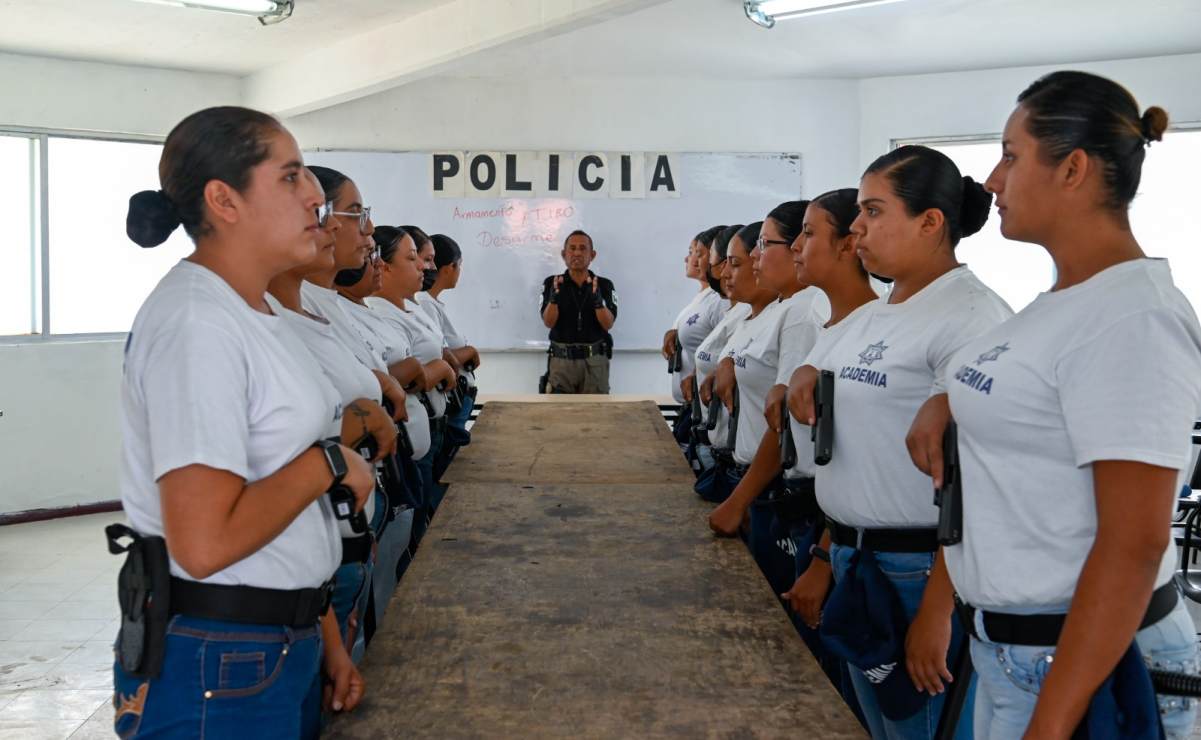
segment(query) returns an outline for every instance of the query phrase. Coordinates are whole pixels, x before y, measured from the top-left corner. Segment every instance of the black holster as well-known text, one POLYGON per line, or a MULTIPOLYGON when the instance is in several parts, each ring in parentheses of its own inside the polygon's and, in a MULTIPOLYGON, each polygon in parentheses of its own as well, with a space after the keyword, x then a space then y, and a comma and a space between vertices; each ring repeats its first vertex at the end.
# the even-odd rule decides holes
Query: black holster
POLYGON ((116 646, 117 658, 125 672, 135 677, 153 679, 160 674, 165 651, 166 630, 170 615, 170 567, 165 538, 158 536, 143 536, 122 524, 112 524, 105 528, 109 551, 113 554, 126 553, 126 560, 118 575, 118 597, 121 613, 121 623, 116 646), (126 536, 132 541, 124 546, 118 541, 126 536))
POLYGON ((770 493, 768 499, 773 508, 773 512, 780 521, 789 525, 804 522, 814 522, 820 520, 823 516, 816 499, 814 481, 811 477, 790 480, 780 479, 770 493))
POLYGON ((955 545, 962 541, 963 493, 958 447, 957 424, 951 420, 945 429, 942 443, 943 453, 943 486, 936 490, 934 503, 939 509, 939 517, 937 531, 938 540, 941 545, 955 545))

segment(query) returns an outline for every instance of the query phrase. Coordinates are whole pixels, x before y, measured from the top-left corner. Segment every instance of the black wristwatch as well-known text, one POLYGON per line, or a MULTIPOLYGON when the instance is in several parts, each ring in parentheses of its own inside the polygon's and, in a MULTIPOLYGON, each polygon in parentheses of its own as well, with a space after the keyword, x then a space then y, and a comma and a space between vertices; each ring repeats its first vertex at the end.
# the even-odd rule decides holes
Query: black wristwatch
POLYGON ((327 490, 339 485, 348 473, 348 468, 339 443, 328 439, 316 441, 313 446, 321 449, 331 472, 333 476, 333 480, 327 490))

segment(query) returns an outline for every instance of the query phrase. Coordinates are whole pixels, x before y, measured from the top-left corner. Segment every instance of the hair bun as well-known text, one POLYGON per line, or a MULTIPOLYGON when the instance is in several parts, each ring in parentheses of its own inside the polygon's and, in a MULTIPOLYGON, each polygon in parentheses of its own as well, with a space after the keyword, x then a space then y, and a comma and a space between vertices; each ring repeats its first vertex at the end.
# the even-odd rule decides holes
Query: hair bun
POLYGON ((966 237, 977 233, 987 221, 992 206, 992 195, 979 183, 969 176, 963 176, 963 196, 959 221, 961 236, 966 237))
POLYGON ((172 232, 182 224, 173 202, 161 191, 146 190, 135 194, 130 197, 126 223, 126 232, 130 239, 143 248, 153 248, 165 242, 172 232))
POLYGON ((1141 119, 1141 130, 1143 138, 1149 143, 1161 141, 1169 123, 1169 116, 1165 110, 1157 106, 1152 106, 1146 110, 1141 119))

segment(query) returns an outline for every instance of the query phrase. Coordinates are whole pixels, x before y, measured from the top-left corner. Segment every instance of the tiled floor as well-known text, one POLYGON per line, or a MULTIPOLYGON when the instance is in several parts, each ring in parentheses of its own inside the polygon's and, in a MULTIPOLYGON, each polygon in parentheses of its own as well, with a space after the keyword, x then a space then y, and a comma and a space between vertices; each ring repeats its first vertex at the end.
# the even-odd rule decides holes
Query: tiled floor
POLYGON ((0 740, 71 740, 113 737, 111 696, 112 642, 118 628, 116 578, 122 559, 107 552, 102 526, 121 519, 119 512, 0 528, 0 740))

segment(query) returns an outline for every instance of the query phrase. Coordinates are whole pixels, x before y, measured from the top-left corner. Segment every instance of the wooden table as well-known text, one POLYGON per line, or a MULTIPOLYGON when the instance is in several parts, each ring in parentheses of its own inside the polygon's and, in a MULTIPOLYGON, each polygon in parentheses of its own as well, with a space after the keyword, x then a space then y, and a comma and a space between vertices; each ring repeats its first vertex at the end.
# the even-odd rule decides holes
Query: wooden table
POLYGON ((691 475, 654 404, 489 404, 447 477, 453 483, 362 664, 369 696, 355 713, 335 720, 328 735, 336 738, 487 737, 864 737, 862 730, 806 650, 740 540, 715 540, 704 523, 708 508, 691 490, 691 475))

